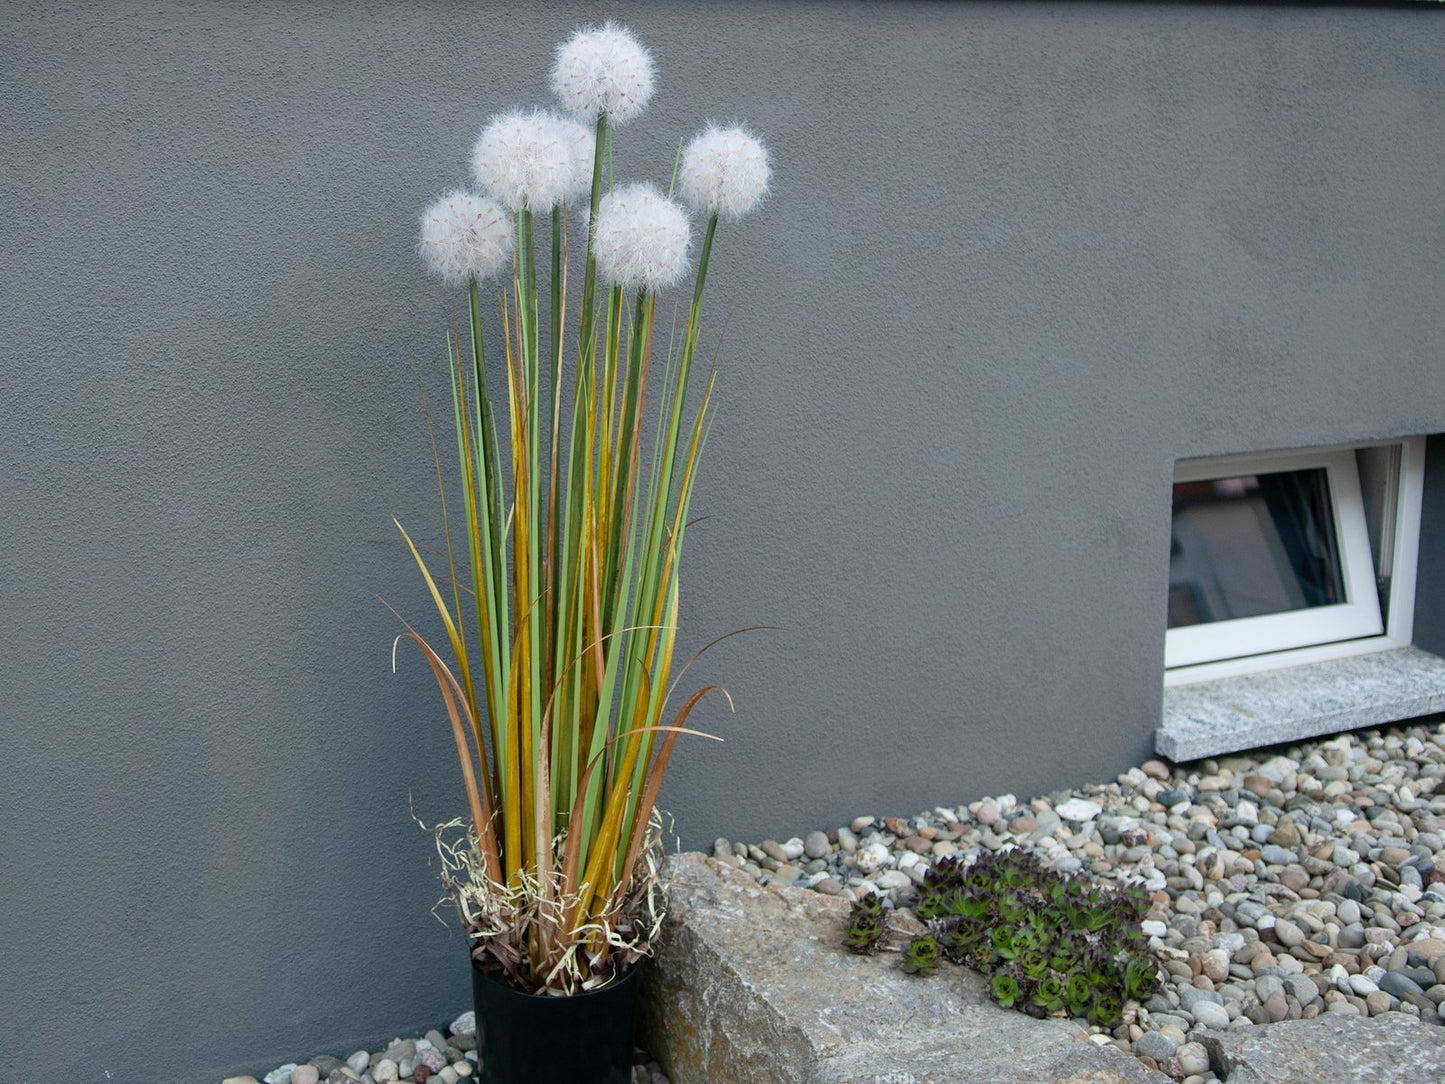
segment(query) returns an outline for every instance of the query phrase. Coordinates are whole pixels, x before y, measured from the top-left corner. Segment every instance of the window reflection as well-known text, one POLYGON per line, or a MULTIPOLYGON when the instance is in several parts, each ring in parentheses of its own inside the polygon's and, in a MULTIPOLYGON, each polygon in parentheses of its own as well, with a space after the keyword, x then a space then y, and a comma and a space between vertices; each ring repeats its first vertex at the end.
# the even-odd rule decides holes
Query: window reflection
POLYGON ((1346 601, 1325 468, 1314 468, 1174 484, 1168 622, 1170 628, 1325 606, 1346 601))

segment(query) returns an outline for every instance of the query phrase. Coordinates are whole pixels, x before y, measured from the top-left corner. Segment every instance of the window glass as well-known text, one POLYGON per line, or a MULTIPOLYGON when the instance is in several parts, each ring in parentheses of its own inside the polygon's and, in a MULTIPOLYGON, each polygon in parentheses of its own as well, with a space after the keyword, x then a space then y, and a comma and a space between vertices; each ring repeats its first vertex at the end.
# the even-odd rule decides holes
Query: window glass
POLYGON ((1227 457, 1179 462, 1175 469, 1166 642, 1166 667, 1183 667, 1382 635, 1383 623, 1354 449, 1227 457))
POLYGON ((1346 600, 1327 475, 1323 467, 1183 482, 1174 484, 1168 622, 1170 628, 1333 605, 1346 600))

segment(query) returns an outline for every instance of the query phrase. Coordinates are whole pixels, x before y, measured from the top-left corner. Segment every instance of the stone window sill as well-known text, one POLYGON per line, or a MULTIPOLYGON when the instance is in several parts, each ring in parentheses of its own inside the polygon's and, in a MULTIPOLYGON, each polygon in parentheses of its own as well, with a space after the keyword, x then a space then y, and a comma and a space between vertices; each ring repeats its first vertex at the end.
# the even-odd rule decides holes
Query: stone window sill
POLYGON ((1172 761, 1180 762, 1404 720, 1445 711, 1445 660, 1414 647, 1400 647, 1378 652, 1164 688, 1163 721, 1155 736, 1155 751, 1172 761))

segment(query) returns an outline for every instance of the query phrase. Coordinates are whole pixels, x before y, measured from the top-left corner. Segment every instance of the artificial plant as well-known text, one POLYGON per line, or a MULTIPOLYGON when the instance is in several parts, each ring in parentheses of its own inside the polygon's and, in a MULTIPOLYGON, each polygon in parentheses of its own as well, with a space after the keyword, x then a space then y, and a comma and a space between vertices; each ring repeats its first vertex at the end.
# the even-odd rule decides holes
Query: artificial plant
POLYGON ((611 184, 615 130, 645 109, 655 84, 652 58, 626 28, 581 28, 557 50, 551 85, 568 116, 542 109, 505 112, 485 125, 471 159, 479 191, 453 190, 422 215, 421 255, 446 284, 466 290, 468 330, 447 337, 460 503, 448 502, 435 432, 432 436, 446 543, 444 569, 401 530, 445 628, 446 645, 439 651, 408 624, 402 636, 418 646, 432 667, 450 721, 469 809, 459 840, 439 837, 446 883, 467 928, 479 966, 532 993, 572 993, 604 984, 645 953, 661 919, 656 877, 658 788, 690 711, 712 686, 693 692, 667 720, 679 600, 679 564, 697 470, 712 418, 713 370, 689 407, 705 282, 718 222, 750 211, 766 191, 770 169, 762 144, 742 128, 709 126, 674 156, 667 190, 650 183, 611 184), (671 194, 674 189, 707 223, 680 329, 655 320, 658 299, 687 277, 692 236, 688 208, 671 194), (498 312, 506 381, 492 395, 482 329, 498 312), (568 281, 569 241, 580 234, 584 250, 580 293, 568 281))

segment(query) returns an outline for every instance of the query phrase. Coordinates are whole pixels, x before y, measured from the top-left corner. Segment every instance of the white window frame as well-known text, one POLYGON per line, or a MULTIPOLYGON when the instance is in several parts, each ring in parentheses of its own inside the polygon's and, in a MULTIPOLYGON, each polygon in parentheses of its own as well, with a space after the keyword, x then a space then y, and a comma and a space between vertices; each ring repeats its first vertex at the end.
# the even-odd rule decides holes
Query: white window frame
POLYGON ((1165 685, 1171 686, 1408 646, 1413 637, 1413 614, 1424 466, 1423 437, 1299 451, 1241 455, 1178 461, 1173 479, 1177 482, 1323 467, 1327 474, 1347 603, 1171 629, 1166 632, 1165 685), (1400 445, 1400 466, 1390 558, 1391 577, 1386 621, 1381 623, 1371 554, 1354 454, 1359 448, 1400 445))

